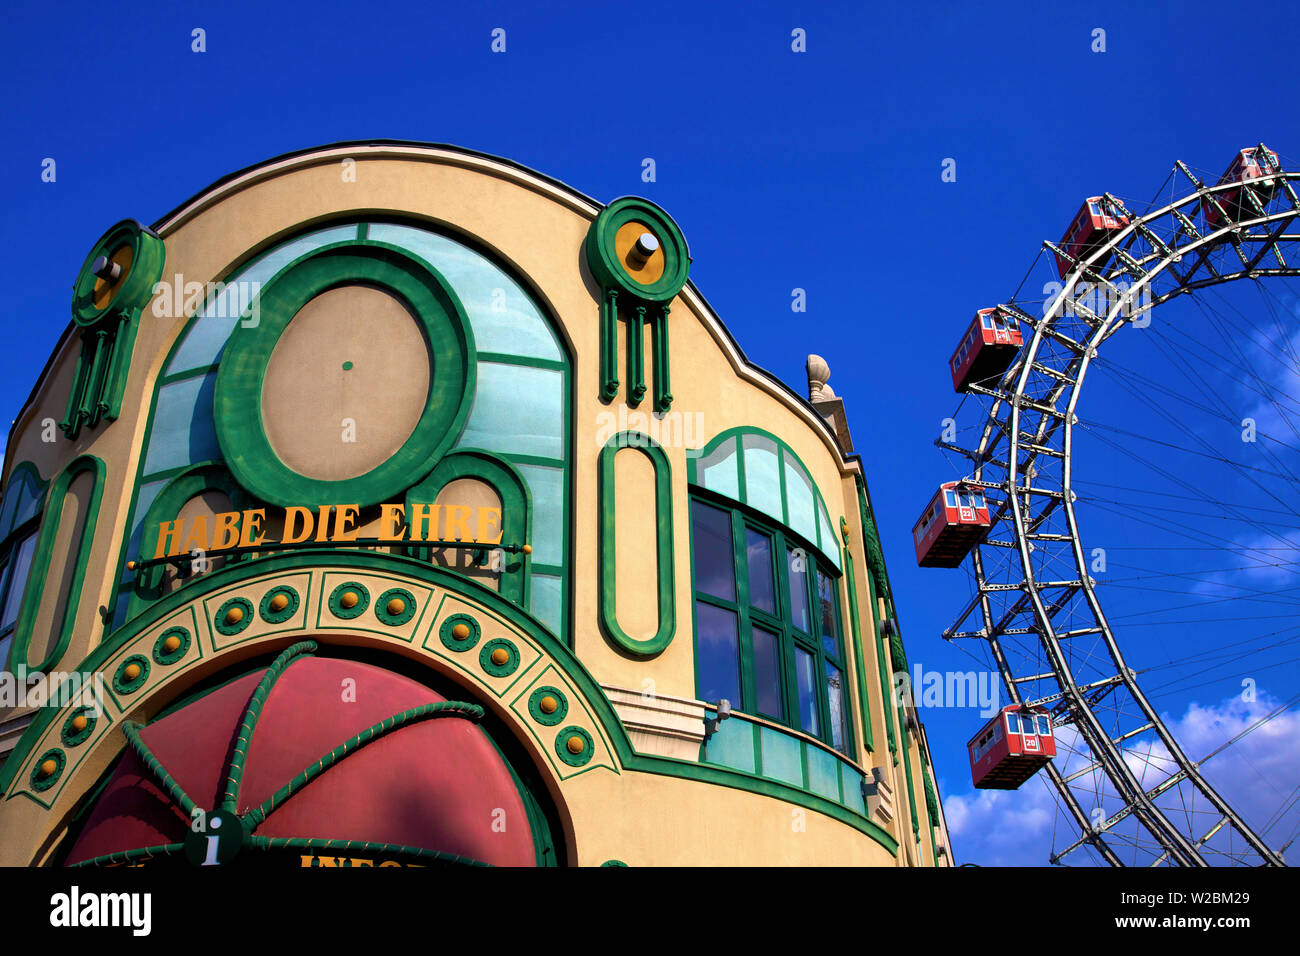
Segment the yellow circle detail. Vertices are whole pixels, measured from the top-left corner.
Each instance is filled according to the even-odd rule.
[[[129,570],[135,570],[136,566],[136,562],[133,560],[126,562],[126,568]]]
[[[585,749],[585,742],[581,737],[575,734],[569,737],[566,744],[566,748],[571,754],[578,755]]]
[[[387,607],[387,611],[389,615],[396,616],[402,614],[405,609],[405,602],[400,598],[395,597],[388,602]]]
[[[639,221],[629,221],[619,228],[614,239],[615,253],[619,263],[635,281],[643,285],[649,285],[659,280],[664,274],[666,267],[666,260],[662,242],[651,227]],[[641,259],[635,252],[636,241],[646,232],[659,240],[657,248],[645,259]]]
[[[175,635],[170,635],[163,643],[163,650],[168,653],[173,653],[180,647],[181,643],[180,639]]]
[[[42,777],[48,777],[54,774],[58,767],[57,762],[52,758],[44,761],[40,766],[40,772]]]
[[[289,598],[285,593],[279,592],[274,595],[269,603],[270,610],[273,612],[279,612],[285,609],[289,603]]]
[[[510,655],[506,649],[502,647],[497,647],[491,653],[490,658],[493,664],[500,667],[505,665],[509,660]]]
[[[460,622],[453,626],[451,633],[453,637],[458,640],[464,640],[469,637],[470,631],[468,625]]]
[[[244,613],[240,606],[236,605],[229,608],[225,616],[225,624],[230,625],[237,624],[243,619]]]
[[[126,666],[123,672],[125,678],[129,681],[133,681],[140,675],[141,671],[139,664],[131,663]]]
[[[120,267],[120,273],[117,279],[110,281],[97,277],[92,292],[92,302],[95,308],[101,310],[106,308],[118,291],[130,272],[133,256],[131,245],[125,245],[118,248],[108,257],[110,261]]]
[[[359,595],[354,591],[349,590],[343,593],[340,598],[340,606],[346,609],[350,609],[356,606],[359,600]]]
[[[527,554],[531,554],[533,550],[532,546],[529,544],[523,544],[522,549],[523,553]]]
[[[79,733],[84,730],[87,725],[87,718],[83,715],[78,715],[72,719],[71,726],[73,731]]]
[[[538,703],[539,709],[544,713],[549,715],[553,713],[557,710],[559,705],[557,699],[550,695],[546,695],[540,699]]]

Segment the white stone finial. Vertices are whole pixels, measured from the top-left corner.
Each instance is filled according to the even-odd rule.
[[[808,378],[809,401],[814,402],[826,401],[836,398],[835,393],[827,383],[830,376],[829,366],[821,356],[812,354],[807,357],[806,366]]]

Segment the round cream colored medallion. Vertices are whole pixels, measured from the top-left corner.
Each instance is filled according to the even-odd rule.
[[[261,415],[269,443],[282,462],[297,473],[313,479],[340,481],[366,474],[393,456],[412,434],[424,410],[431,383],[431,354],[418,321],[398,299],[376,287],[349,285],[327,290],[306,303],[288,324],[272,350],[262,387]]]

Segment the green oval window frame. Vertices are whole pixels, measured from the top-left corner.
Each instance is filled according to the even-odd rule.
[[[386,501],[427,475],[459,436],[472,406],[476,381],[476,350],[466,312],[448,283],[434,268],[389,244],[353,240],[322,247],[292,262],[270,280],[258,295],[259,319],[256,325],[238,325],[225,348],[216,380],[214,413],[217,437],[228,467],[237,482],[258,498],[279,506],[342,504],[371,505]],[[397,452],[367,473],[344,480],[315,479],[294,471],[274,453],[262,419],[262,391],[271,354],[291,321],[308,301],[331,289],[355,283],[377,287],[399,299],[418,320],[432,358],[429,393],[415,428]]]

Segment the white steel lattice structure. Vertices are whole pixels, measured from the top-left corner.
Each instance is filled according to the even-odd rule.
[[[1075,259],[1049,241],[1043,250],[1069,265],[1058,294],[1047,299],[1041,317],[1013,303],[1001,306],[1033,332],[1008,369],[998,378],[969,386],[988,414],[973,448],[940,441],[936,444],[968,459],[971,475],[965,483],[985,490],[993,526],[969,557],[977,589],[943,637],[985,641],[1012,701],[1048,707],[1072,758],[1047,765],[1046,773],[1077,828],[1076,838],[1052,854],[1053,863],[1103,861],[1112,865],[1285,865],[1204,777],[1198,762],[1185,754],[1141,690],[1099,600],[1076,511],[1079,496],[1072,485],[1074,435],[1080,423],[1075,411],[1090,367],[1109,338],[1126,325],[1150,322],[1149,311],[1177,296],[1231,280],[1300,275],[1299,173],[1285,171],[1261,145],[1266,165],[1258,193],[1237,183],[1207,186],[1183,163],[1177,163],[1163,195],[1178,197],[1139,216],[1110,194],[1105,197],[1128,217],[1128,224],[1084,258]],[[1102,299],[1105,308],[1090,307],[1086,299]]]

